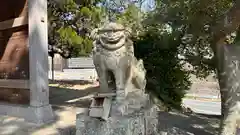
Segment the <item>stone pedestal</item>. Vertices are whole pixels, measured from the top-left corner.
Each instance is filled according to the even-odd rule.
[[[106,121],[104,120],[99,119],[91,117],[88,114],[88,110],[87,108],[83,114],[83,112],[78,114],[77,113],[76,128],[76,135],[157,135],[158,115],[158,108],[150,102],[150,100],[147,95],[142,93],[143,92],[137,91],[139,92],[133,92],[128,94],[129,96],[123,101],[121,103],[116,100],[112,103],[110,116]]]

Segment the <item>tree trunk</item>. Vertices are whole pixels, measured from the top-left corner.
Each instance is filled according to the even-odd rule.
[[[227,45],[223,46],[218,46],[218,51],[217,49],[218,54],[217,56],[218,66],[218,76],[220,88],[222,103],[222,118],[220,126],[220,131],[219,135],[236,135],[237,123],[240,119],[240,52],[240,47],[235,45]]]
[[[239,47],[234,49],[234,46],[225,45],[226,34],[227,35],[237,30],[240,25],[240,0],[237,0],[233,6],[226,14],[221,17],[212,30],[213,32],[213,41],[211,45],[212,50],[214,51],[217,73],[219,81],[221,97],[222,101],[221,108],[222,106],[222,116],[219,135],[236,135],[237,122],[239,115],[240,109],[238,93],[240,93],[239,86],[238,86],[240,81],[239,79],[240,75],[238,65],[239,60],[240,56],[240,51]]]

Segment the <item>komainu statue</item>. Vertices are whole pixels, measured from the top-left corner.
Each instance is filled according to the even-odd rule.
[[[128,93],[137,90],[145,90],[146,81],[145,77],[146,73],[142,60],[137,60],[134,55],[134,49],[132,41],[129,38],[130,34],[130,30],[124,28],[123,25],[111,22],[107,24],[100,28],[94,30],[91,35],[94,40],[93,57],[93,61],[99,78],[100,86],[101,91],[108,92],[110,90],[108,81],[114,80],[117,97],[126,97]],[[112,79],[111,77],[112,74]]]
[[[76,135],[152,135],[157,135],[158,117],[158,109],[156,105],[152,104],[150,97],[145,91],[146,81],[145,77],[146,73],[142,60],[137,60],[134,55],[134,49],[132,41],[130,39],[130,31],[123,27],[121,24],[110,22],[102,27],[94,30],[91,35],[94,40],[93,56],[93,60],[99,79],[101,92],[97,93],[92,99],[92,103],[89,108],[83,113],[77,114],[76,127]],[[114,82],[114,88],[110,85],[109,81]]]

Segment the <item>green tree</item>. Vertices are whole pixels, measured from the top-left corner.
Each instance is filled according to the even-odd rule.
[[[50,55],[57,53],[61,55],[66,58],[72,57],[83,56],[87,56],[91,53],[92,45],[92,41],[89,37],[89,34],[93,28],[97,27],[101,20],[101,14],[102,12],[100,8],[95,5],[101,0],[95,1],[97,0],[88,1],[90,0],[82,1],[68,0],[64,0],[60,2],[48,0],[48,4],[49,34],[48,39],[49,37],[49,51]]]
[[[211,28],[215,25],[217,20],[219,16],[225,13],[232,4],[227,0],[223,0],[215,2],[214,0],[206,1],[202,1],[196,0],[192,1],[184,0],[174,1],[168,0],[170,1],[159,0],[157,4],[157,8],[154,15],[153,13],[146,21],[146,23],[151,24],[160,24],[169,26],[172,31],[180,33],[175,38],[179,38],[183,39],[179,43],[179,49],[181,49],[180,55],[184,56],[184,60],[190,63],[194,66],[192,73],[196,74],[199,77],[206,77],[210,73],[215,70],[215,67],[213,59],[213,52],[210,47],[212,39],[211,40],[212,35]]]
[[[126,27],[131,28],[133,37],[137,37],[141,30],[143,30],[142,25],[141,25],[146,13],[143,12],[142,7],[143,3],[147,0],[104,0],[106,1],[102,2],[102,9],[104,10],[104,14],[105,22],[112,21],[114,21],[122,24]]]
[[[231,114],[231,107],[226,104],[227,100],[224,95],[229,95],[232,88],[232,86],[227,87],[226,82],[228,80],[224,66],[223,46],[226,44],[231,44],[238,41],[239,37],[240,15],[239,17],[240,9],[240,1],[220,0],[195,0],[191,1],[185,0],[174,1],[170,0],[158,0],[157,7],[154,14],[146,20],[147,23],[154,24],[169,25],[172,31],[178,31],[182,34],[177,35],[176,39],[177,38],[181,37],[181,41],[179,47],[182,51],[180,54],[184,56],[184,60],[190,62],[194,67],[194,71],[198,76],[203,77],[207,75],[210,70],[216,71],[219,82],[222,99],[222,110],[223,116],[221,126],[221,130],[219,134],[223,135],[228,134],[234,134],[235,130],[234,126],[228,126],[231,125],[236,125],[236,119],[230,118],[229,111]],[[229,37],[233,32],[237,32],[237,37],[233,40]],[[236,100],[231,100],[231,104],[235,104]],[[239,83],[235,79],[236,85]]]
[[[114,16],[116,21],[121,23],[125,26],[130,27],[132,30],[133,36],[137,36],[143,28],[141,26],[141,22],[145,14],[141,10],[141,5],[145,0],[134,0],[130,1],[120,0],[116,1],[110,0],[89,0],[91,1],[83,0],[64,0],[60,2],[52,1],[48,0],[48,5],[49,31],[49,54],[59,53],[66,58],[80,56],[86,56],[91,53],[92,45],[92,41],[89,37],[89,34],[93,28],[96,28],[109,21],[109,16]]]
[[[142,26],[142,22],[144,15],[145,14],[141,11],[140,7],[139,7],[134,3],[130,3],[126,9],[122,14],[119,14],[115,17],[117,17],[117,22],[121,23],[122,24],[126,27],[131,28],[132,32],[132,36],[137,37],[139,33],[140,33],[142,29],[143,30]]]
[[[163,103],[163,105],[169,109],[173,108],[177,109],[181,109],[182,98],[184,97],[186,91],[189,87],[191,83],[189,80],[189,76],[190,72],[183,68],[183,64],[178,57],[179,51],[177,47],[181,39],[174,39],[175,35],[172,33],[168,33],[158,26],[154,26],[149,28],[143,33],[138,38],[135,42],[135,56],[144,60],[145,67],[147,71],[147,90]],[[171,47],[166,48],[161,45],[166,44],[171,45]]]

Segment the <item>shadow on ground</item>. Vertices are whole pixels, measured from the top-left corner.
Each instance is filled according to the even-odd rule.
[[[159,123],[158,127],[159,131],[163,132],[167,132],[169,135],[216,135],[218,130],[219,124],[219,117],[215,116],[206,115],[196,114],[185,114],[177,112],[160,112],[159,115]]]
[[[50,123],[43,126],[39,126],[25,122],[21,119],[14,118],[10,118],[5,116],[0,116],[0,135],[75,135],[75,131],[76,109],[78,107],[83,107],[85,108],[89,106],[91,101],[87,98],[83,98],[98,91],[100,89],[97,87],[90,87],[83,89],[75,89],[54,87],[50,87],[50,102],[53,106],[54,112],[56,113],[57,117],[56,121]],[[219,118],[205,115],[193,114],[185,114],[177,112],[164,112],[160,111],[159,114],[159,123],[158,127],[159,131],[163,132],[167,132],[167,135],[216,135],[219,121]]]
[[[75,125],[76,109],[77,107],[81,107],[85,108],[89,106],[91,102],[89,98],[83,98],[98,91],[100,89],[97,87],[89,87],[82,89],[63,88],[55,87],[50,86],[49,97],[49,101],[50,103],[53,107],[54,112],[56,115],[56,120],[55,120],[50,123],[43,125],[39,125],[41,126],[34,124],[25,122],[23,119],[6,116],[0,116],[0,135],[56,135],[75,135]],[[76,81],[78,82],[64,82],[64,84],[68,85],[69,84],[73,85],[78,84],[89,84],[87,81],[87,83]]]
[[[86,97],[100,90],[99,89],[98,87],[91,87],[84,89],[72,89],[66,88],[50,87],[50,98],[49,96],[50,104],[52,104],[54,106],[63,106],[80,107],[88,107],[91,101],[90,102],[90,98]]]

